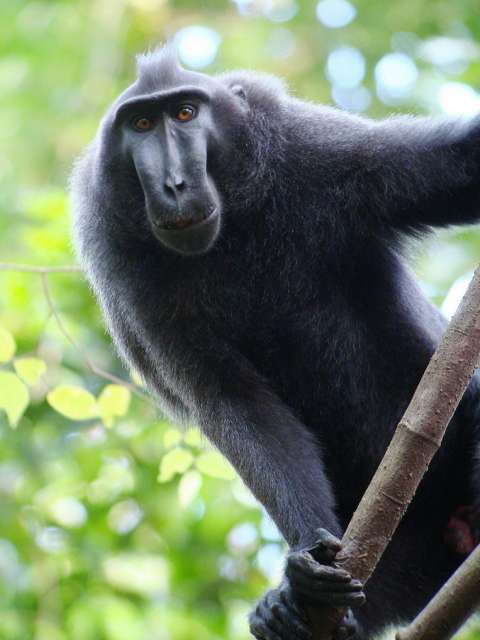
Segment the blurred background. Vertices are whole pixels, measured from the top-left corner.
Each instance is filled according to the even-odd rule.
[[[134,373],[125,371],[115,357],[91,293],[77,270],[54,269],[75,264],[69,240],[67,181],[75,157],[94,134],[99,118],[117,93],[134,79],[134,55],[174,37],[184,66],[212,73],[242,66],[283,75],[296,95],[378,118],[396,112],[469,115],[480,110],[480,14],[476,0],[417,0],[387,2],[380,0],[110,0],[2,0],[0,8],[0,410],[0,640],[247,640],[246,616],[256,597],[279,576],[284,549],[277,531],[224,461],[202,441],[194,428],[182,433],[162,418],[140,389]],[[409,258],[430,298],[448,315],[453,312],[480,255],[480,230],[456,228],[411,247]],[[480,638],[480,627],[474,624],[461,637]]]

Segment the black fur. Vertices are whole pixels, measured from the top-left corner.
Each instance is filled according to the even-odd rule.
[[[117,100],[102,122],[97,136],[75,169],[72,181],[76,248],[100,302],[116,346],[126,361],[141,372],[167,414],[177,421],[197,423],[234,466],[271,515],[294,550],[313,544],[319,525],[340,536],[376,468],[445,327],[445,320],[423,295],[400,255],[403,237],[434,227],[476,222],[480,216],[480,117],[462,120],[397,117],[377,122],[293,98],[277,78],[240,71],[212,77],[180,69],[168,48],[140,59],[138,80]],[[413,617],[461,560],[443,543],[447,521],[458,506],[473,503],[473,478],[478,426],[478,383],[474,380],[412,505],[366,590],[367,602],[356,615],[364,630],[355,637],[363,638],[388,623]],[[122,105],[153,95],[183,86],[202,88],[209,98],[200,104],[198,120],[177,126],[170,121],[153,133],[133,133],[122,119]],[[155,224],[188,219],[190,202],[197,213],[216,205],[218,219],[208,238],[198,239],[194,225],[186,230],[195,240],[169,246]],[[174,156],[184,174],[187,195],[162,190]],[[160,105],[147,102],[154,118]],[[148,135],[148,160],[143,155]]]

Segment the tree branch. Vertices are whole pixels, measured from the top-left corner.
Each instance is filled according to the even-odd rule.
[[[480,605],[480,545],[476,548],[462,564],[425,608],[410,625],[396,634],[396,640],[449,640],[468,618]]]
[[[369,579],[386,547],[391,539],[432,459],[440,445],[449,422],[460,401],[477,364],[480,353],[480,266],[476,271],[468,289],[439,346],[432,358],[403,417],[398,426],[391,442],[344,535],[342,552],[337,562],[354,577],[365,582]],[[314,640],[331,640],[332,633],[345,614],[344,610],[323,607],[309,611],[312,622]]]

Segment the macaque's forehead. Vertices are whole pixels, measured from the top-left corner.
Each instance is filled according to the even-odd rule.
[[[138,63],[138,76],[137,85],[139,93],[147,93],[155,91],[167,90],[173,88],[184,85],[197,86],[207,88],[213,82],[211,78],[204,74],[187,70],[181,67],[175,52],[171,47],[139,58]]]
[[[120,95],[113,104],[109,112],[113,118],[119,107],[126,102],[136,98],[167,91],[182,87],[198,87],[213,95],[219,87],[219,81],[204,74],[184,69],[179,62],[174,49],[169,46],[150,54],[140,56],[137,63],[137,80]]]

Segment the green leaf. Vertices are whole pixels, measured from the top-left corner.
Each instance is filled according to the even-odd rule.
[[[184,442],[189,445],[198,448],[202,447],[204,443],[202,440],[202,436],[200,430],[197,428],[189,428],[185,434],[184,438]]]
[[[162,459],[160,465],[160,470],[158,478],[158,482],[167,482],[172,479],[175,474],[178,473],[183,474],[192,464],[194,459],[192,453],[185,449],[177,448],[168,452]]]
[[[46,372],[47,368],[45,362],[40,359],[31,357],[30,359],[26,357],[17,359],[14,362],[14,368],[19,377],[25,382],[30,385],[34,385],[41,377]]]
[[[47,394],[47,401],[57,412],[73,420],[87,420],[98,416],[98,407],[94,396],[83,388],[73,385],[59,385]]]
[[[132,640],[132,638],[146,638],[149,634],[146,627],[147,624],[142,615],[140,608],[131,603],[119,598],[115,600],[111,597],[106,597],[102,603],[104,614],[102,618],[102,625],[105,631],[100,635],[107,640]]]
[[[169,580],[168,565],[165,559],[156,554],[147,554],[132,552],[121,552],[107,556],[103,559],[101,567],[107,583],[124,592],[133,593],[147,597],[158,597],[167,594]],[[128,640],[148,637],[143,634],[127,636]]]
[[[115,418],[125,416],[128,410],[131,398],[131,394],[128,389],[120,385],[114,384],[110,384],[103,389],[98,399],[97,403],[102,420],[107,427],[113,426],[114,420]]]
[[[29,403],[29,395],[27,387],[23,383],[14,373],[4,371],[0,371],[0,408],[6,412],[10,426],[15,428],[19,420]]]
[[[202,484],[202,477],[198,471],[190,470],[182,476],[178,486],[178,496],[181,507],[187,507],[197,496]]]
[[[209,451],[199,455],[196,460],[196,467],[203,474],[216,478],[228,480],[236,478],[236,473],[233,468],[222,455],[215,451]]]
[[[163,442],[164,446],[168,449],[174,447],[180,443],[182,439],[182,434],[178,429],[174,428],[169,428],[165,433],[163,437]]]
[[[0,327],[0,363],[4,363],[10,361],[14,354],[16,350],[16,344],[14,339],[11,333],[2,327]]]

